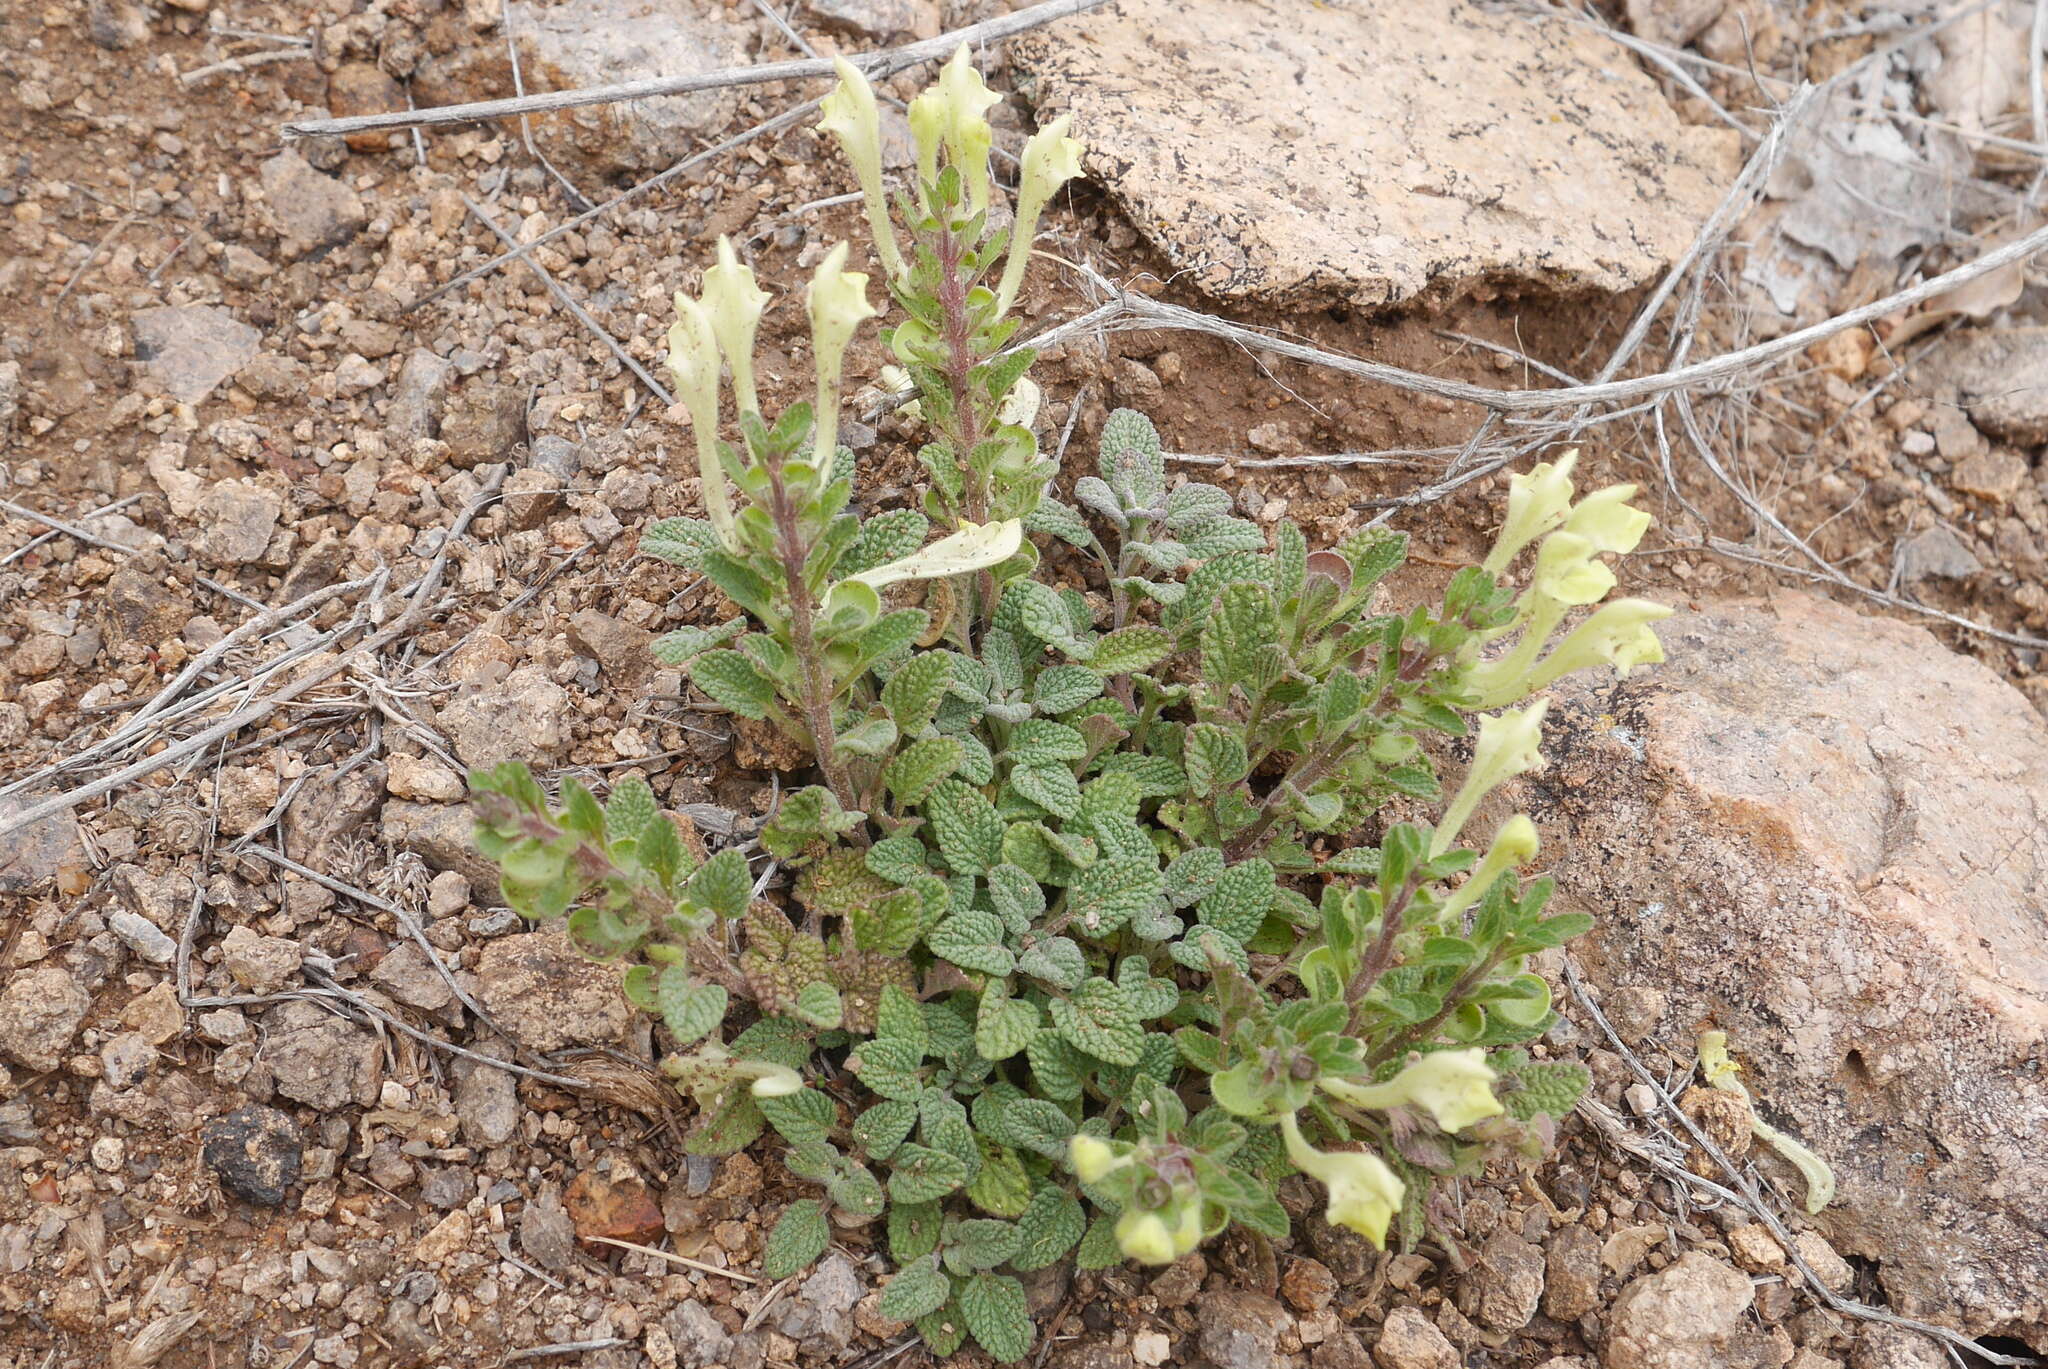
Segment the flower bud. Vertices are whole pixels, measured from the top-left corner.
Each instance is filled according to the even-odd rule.
[[[1541,700],[1518,712],[1511,711],[1483,718],[1471,765],[1458,792],[1436,828],[1429,851],[1432,859],[1449,850],[1462,826],[1487,793],[1516,776],[1542,767],[1541,726],[1549,701]]]
[[[1055,192],[1068,180],[1080,174],[1080,158],[1084,144],[1066,135],[1071,116],[1062,115],[1033,135],[1026,145],[1017,207],[1005,267],[998,291],[998,318],[1009,311],[1021,287],[1039,217]]]
[[[703,273],[702,306],[732,373],[736,400],[741,412],[759,412],[753,372],[754,338],[770,295],[758,287],[752,270],[739,261],[729,239],[721,234],[717,246],[718,262]]]
[[[1580,454],[1576,448],[1565,453],[1556,463],[1539,463],[1526,474],[1517,473],[1511,477],[1507,517],[1483,566],[1488,572],[1498,576],[1524,547],[1561,524],[1567,514],[1573,491],[1570,475]]]
[[[849,248],[843,243],[836,245],[816,269],[807,300],[813,343],[816,380],[816,434],[813,459],[819,471],[830,471],[836,454],[839,411],[838,388],[842,372],[843,354],[857,325],[877,312],[866,299],[867,275],[843,271]]]
[[[1132,1207],[1125,1210],[1119,1217],[1115,1227],[1115,1234],[1120,1248],[1127,1257],[1140,1263],[1156,1265],[1170,1264],[1176,1259],[1174,1235],[1160,1212]]]
[[[721,360],[714,332],[700,305],[678,292],[673,299],[678,318],[668,334],[669,366],[681,401],[691,416],[705,511],[722,545],[730,552],[739,552],[729,483],[718,455],[719,385]]]
[[[1384,1248],[1386,1229],[1403,1201],[1406,1186],[1387,1164],[1369,1152],[1321,1152],[1306,1144],[1293,1113],[1283,1113],[1279,1119],[1289,1161],[1299,1170],[1322,1183],[1327,1191],[1326,1216],[1329,1222],[1364,1235],[1377,1247]]]
[[[833,60],[840,82],[822,103],[819,130],[832,134],[853,167],[863,196],[864,209],[877,251],[890,278],[901,277],[904,264],[895,239],[883,186],[878,109],[872,89],[864,74],[841,57]]]
[[[1095,1184],[1115,1170],[1131,1163],[1128,1156],[1119,1159],[1111,1145],[1097,1137],[1080,1132],[1070,1139],[1069,1148],[1070,1163],[1075,1175],[1085,1184]]]
[[[1460,887],[1446,898],[1438,917],[1447,926],[1453,923],[1509,869],[1526,864],[1536,856],[1540,847],[1540,841],[1533,823],[1526,814],[1516,814],[1502,825],[1481,862]]]

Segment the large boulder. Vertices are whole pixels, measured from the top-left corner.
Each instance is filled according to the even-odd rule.
[[[1835,1169],[1840,1193],[1818,1220],[1836,1249],[1873,1260],[1895,1310],[1978,1334],[2018,1335],[2048,1349],[2048,1081],[2041,1066],[2048,1002],[2048,729],[2021,695],[1980,664],[1944,649],[1927,631],[1798,594],[1679,616],[1661,626],[1669,663],[1623,682],[1586,679],[1561,692],[1550,713],[1552,769],[1538,779],[1537,817],[1551,833],[1559,890],[1600,920],[1578,950],[1596,987],[1657,986],[1671,997],[1663,1035],[1642,1043],[1687,1058],[1695,1029],[1725,1028],[1762,1118],[1806,1143]],[[1804,1192],[1797,1175],[1781,1170],[1790,1192]]]
[[[1685,249],[1732,179],[1740,148],[1730,131],[1683,125],[1651,79],[1616,45],[1578,26],[1489,12],[1465,1],[1355,0],[1336,6],[1282,0],[1124,0],[1119,4],[1013,40],[1012,57],[1028,74],[1042,120],[1069,110],[1088,149],[1084,163],[1181,276],[1216,298],[1293,307],[1394,304],[1419,295],[1450,296],[1506,283],[1550,290],[1625,290],[1656,275]]]

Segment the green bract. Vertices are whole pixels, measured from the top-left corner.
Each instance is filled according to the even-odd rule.
[[[670,338],[699,445],[707,521],[669,519],[648,531],[643,549],[706,577],[738,610],[727,623],[670,632],[653,649],[719,706],[781,729],[815,755],[819,782],[786,791],[760,831],[758,857],[795,874],[787,904],[759,897],[745,847],[693,857],[642,779],[621,778],[602,805],[572,780],[552,802],[522,766],[473,775],[480,850],[500,865],[508,902],[531,918],[562,917],[592,953],[634,958],[625,990],[667,1028],[666,1074],[699,1105],[690,1150],[729,1155],[773,1130],[792,1173],[817,1188],[779,1214],[762,1255],[769,1276],[795,1274],[837,1240],[886,1249],[897,1269],[879,1304],[948,1355],[970,1338],[1002,1362],[1029,1353],[1035,1335],[1020,1274],[1058,1262],[1173,1261],[1234,1223],[1273,1238],[1290,1226],[1275,1185],[1299,1171],[1323,1186],[1326,1218],[1378,1241],[1420,1239],[1435,1176],[1473,1173],[1494,1153],[1538,1157],[1586,1076],[1513,1050],[1552,1022],[1548,988],[1528,962],[1588,928],[1585,916],[1548,914],[1549,881],[1520,879],[1539,842],[1526,816],[1476,838],[1465,831],[1485,794],[1538,764],[1543,703],[1481,721],[1461,789],[1434,829],[1378,819],[1390,799],[1441,800],[1432,753],[1473,734],[1472,712],[1516,703],[1570,668],[1654,662],[1657,606],[1626,599],[1566,623],[1614,584],[1603,556],[1631,550],[1646,522],[1620,486],[1573,501],[1570,457],[1515,480],[1496,554],[1452,577],[1438,602],[1396,609],[1381,586],[1407,551],[1399,533],[1365,529],[1324,550],[1285,520],[1267,537],[1216,487],[1172,479],[1151,422],[1129,410],[1108,417],[1091,472],[1056,501],[1031,428],[1030,350],[1005,351],[1016,282],[983,283],[1010,244],[988,225],[987,92],[961,57],[912,109],[919,173],[886,222],[870,94],[850,67],[826,119],[862,182],[897,318],[885,333],[927,427],[923,510],[854,511],[855,461],[836,441],[841,354],[868,313],[864,279],[827,254],[811,289],[818,397],[770,419],[758,411],[748,350],[765,298],[728,246]],[[1026,156],[1026,222],[1078,164],[1080,147],[1054,126]],[[1502,579],[1532,545],[1527,587]],[[720,426],[726,373],[737,413]]]

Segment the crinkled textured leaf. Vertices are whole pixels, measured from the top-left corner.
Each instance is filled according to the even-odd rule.
[[[1054,999],[1050,1005],[1054,1027],[1065,1041],[1085,1053],[1112,1064],[1136,1065],[1142,1055],[1144,1032],[1123,991],[1112,981],[1098,977],[1086,981],[1066,999]]]
[[[1003,944],[1004,928],[993,912],[968,911],[953,914],[926,935],[926,943],[934,953],[967,970],[993,975],[1008,975],[1015,967],[1015,955]]]
[[[751,661],[740,652],[729,649],[719,649],[703,653],[689,661],[686,667],[693,683],[713,700],[743,717],[758,721],[764,719],[776,696],[775,686],[760,674]]]
[[[953,676],[953,658],[950,653],[934,652],[913,656],[891,673],[882,691],[882,704],[904,735],[914,735],[928,725]]]
[[[852,1135],[864,1154],[877,1161],[886,1161],[908,1137],[917,1120],[917,1105],[911,1100],[904,1097],[877,1102],[861,1112],[852,1124]]]
[[[1590,1075],[1585,1066],[1575,1062],[1544,1062],[1524,1066],[1508,1077],[1515,1087],[1498,1089],[1500,1100],[1510,1116],[1519,1121],[1527,1121],[1540,1114],[1562,1119],[1572,1110],[1590,1085]]]
[[[967,1327],[977,1341],[999,1364],[1020,1360],[1030,1349],[1036,1335],[1024,1286],[1013,1277],[983,1272],[964,1280],[955,1291],[956,1301]]]
[[[703,554],[719,545],[716,531],[709,521],[687,518],[671,518],[658,521],[647,529],[640,543],[640,551],[683,567],[695,569],[700,563]]]
[[[670,965],[663,968],[658,978],[655,993],[656,1004],[675,1043],[679,1048],[690,1045],[717,1029],[724,1019],[728,998],[727,989],[717,984],[691,982],[686,966]]]
[[[1181,854],[1168,865],[1164,876],[1166,897],[1175,909],[1194,905],[1214,891],[1224,868],[1224,858],[1221,850],[1214,847],[1196,847]]]
[[[1244,778],[1249,763],[1244,739],[1237,733],[1212,723],[1202,722],[1188,728],[1184,741],[1183,762],[1190,791],[1197,797],[1206,797]]]
[[[967,1165],[955,1155],[916,1143],[906,1143],[897,1150],[891,1161],[891,1175],[888,1186],[892,1202],[913,1203],[936,1200],[961,1187],[967,1180]]]
[[[1097,639],[1087,659],[1091,669],[1105,675],[1114,675],[1149,669],[1170,654],[1170,640],[1164,631],[1148,625],[1137,625],[1120,629]]]
[[[883,770],[883,781],[896,801],[904,807],[912,807],[924,801],[938,783],[953,775],[965,759],[965,748],[959,739],[952,737],[935,737],[914,742],[900,751]]]
[[[902,1251],[896,1251],[897,1259],[902,1266],[883,1288],[877,1302],[877,1311],[884,1317],[898,1321],[913,1321],[944,1308],[952,1293],[951,1279],[931,1259],[918,1257],[905,1264]],[[931,1221],[936,1229],[935,1214]]]
[[[920,1069],[923,1053],[915,1044],[898,1038],[878,1038],[863,1043],[848,1061],[853,1073],[874,1093],[885,1099],[915,1101],[924,1090]]]
[[[1004,997],[994,985],[983,991],[978,1008],[974,1041],[976,1050],[989,1061],[1001,1061],[1021,1052],[1037,1034],[1041,1021],[1040,1011],[1032,1002]]]
[[[1115,932],[1163,892],[1164,880],[1152,857],[1100,860],[1086,869],[1069,895],[1069,910],[1073,917],[1073,926],[1092,937],[1105,937]]]
[[[804,907],[821,916],[846,917],[891,893],[895,885],[869,869],[862,852],[851,847],[828,852],[804,867],[796,881],[795,896]]]
[[[1013,729],[1005,754],[1014,764],[1040,764],[1077,761],[1087,755],[1087,742],[1081,733],[1072,727],[1048,719],[1034,718],[1020,723]]]
[[[1099,772],[1103,775],[1124,775],[1134,780],[1140,798],[1179,798],[1187,789],[1187,780],[1181,766],[1166,756],[1121,752],[1104,758]]]
[[[1089,667],[1077,665],[1054,665],[1041,671],[1033,683],[1033,699],[1039,711],[1046,714],[1060,714],[1079,707],[1100,695],[1105,687],[1102,677]]]
[[[995,1217],[1012,1218],[1021,1215],[1028,1208],[1031,1192],[1030,1179],[1020,1159],[1013,1150],[986,1137],[977,1137],[981,1152],[981,1168],[965,1191],[965,1196],[977,1208]]]
[[[1086,976],[1086,959],[1079,945],[1063,935],[1039,940],[1018,957],[1017,970],[1053,988],[1066,991],[1077,987]]]
[[[1239,943],[1250,938],[1271,909],[1276,889],[1276,876],[1272,865],[1261,857],[1235,864],[1223,872],[1214,891],[1200,901],[1197,910],[1198,921],[1218,930]]]
[[[1079,783],[1067,765],[1057,762],[1019,765],[1010,773],[1009,782],[1015,792],[1047,812],[1062,818],[1072,818],[1079,813],[1083,801]]]
[[[1089,1061],[1065,1041],[1059,1032],[1049,1029],[1040,1032],[1027,1047],[1026,1054],[1039,1090],[1049,1098],[1070,1101],[1081,1097]]]
[[[1047,1185],[1037,1192],[1017,1221],[1019,1232],[1018,1250],[1011,1258],[1012,1268],[1026,1272],[1048,1267],[1064,1257],[1081,1238],[1086,1228],[1085,1213],[1078,1199],[1058,1186]]]
[[[1004,823],[988,799],[978,789],[958,779],[938,782],[926,807],[942,856],[956,873],[978,875],[1001,861]]]
[[[864,521],[857,536],[842,555],[834,569],[839,576],[851,576],[909,555],[920,548],[929,532],[929,520],[915,510],[895,509],[874,515]]]
[[[823,1205],[815,1199],[800,1199],[786,1207],[765,1242],[762,1255],[762,1270],[768,1277],[778,1279],[797,1273],[823,1254],[830,1242],[830,1228]]]

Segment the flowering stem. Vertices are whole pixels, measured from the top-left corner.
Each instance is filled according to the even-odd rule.
[[[841,807],[852,812],[859,807],[858,798],[837,754],[831,690],[825,678],[822,656],[816,644],[813,601],[803,573],[809,554],[798,525],[796,511],[782,477],[783,457],[779,452],[764,453],[763,466],[768,477],[769,511],[776,527],[778,558],[781,562],[791,611],[791,641],[801,667],[805,719],[822,774]]]

